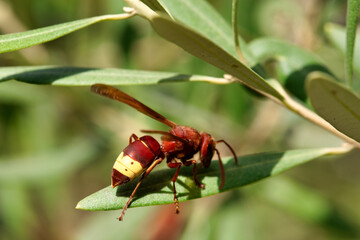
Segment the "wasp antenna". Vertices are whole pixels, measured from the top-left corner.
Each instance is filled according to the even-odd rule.
[[[235,153],[235,152],[231,146],[224,140],[219,140],[215,142],[218,143],[224,143],[231,151],[234,157],[235,163],[237,166],[238,164],[238,159]]]
[[[220,190],[224,187],[225,181],[225,173],[223,164],[221,158],[219,151],[215,148],[215,150],[218,156],[219,160],[220,169],[221,173],[221,179],[219,188]]]

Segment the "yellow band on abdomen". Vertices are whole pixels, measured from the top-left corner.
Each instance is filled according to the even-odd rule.
[[[126,176],[130,178],[130,180],[134,179],[135,178],[144,172],[145,170],[138,161],[137,161],[126,155],[125,157],[123,154],[123,152],[122,151],[116,160],[113,167],[115,169]]]

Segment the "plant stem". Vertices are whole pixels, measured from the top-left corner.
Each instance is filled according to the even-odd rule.
[[[281,86],[277,86],[276,90],[283,96],[283,100],[280,100],[268,94],[258,90],[259,89],[251,88],[254,90],[267,97],[280,105],[285,107],[298,115],[311,122],[317,125],[338,137],[342,139],[353,146],[360,149],[360,143],[351,138],[339,131],[335,128],[329,123],[318,115],[309,109],[305,107],[290,97],[288,93]],[[246,83],[240,80],[226,74],[223,78],[231,80],[229,79],[235,80],[240,83],[249,87]]]
[[[136,15],[136,14],[135,10],[134,12],[127,12],[119,14],[104,15],[103,18],[107,20],[123,20],[131,17]]]
[[[297,102],[287,95],[284,99],[283,103],[285,107],[302,117],[315,124],[319,126],[337,136],[344,140],[346,142],[358,148],[360,148],[360,143],[351,138],[339,131],[335,128],[329,123],[318,115],[312,111]]]
[[[234,38],[234,43],[239,60],[244,64],[246,64],[246,60],[243,55],[242,53],[238,35],[237,20],[237,14],[238,4],[238,0],[233,0],[232,3],[232,23]]]

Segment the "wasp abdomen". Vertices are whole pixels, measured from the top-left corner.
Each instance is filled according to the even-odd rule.
[[[123,150],[124,155],[128,156],[132,159],[136,160],[143,168],[147,168],[154,160],[156,156],[154,152],[150,150],[144,142],[140,140],[136,140]]]
[[[153,138],[149,136],[144,136],[136,140],[127,146],[120,154],[116,160],[112,172],[112,187],[126,183],[134,179],[144,172],[147,169],[160,153],[160,146],[158,142]]]

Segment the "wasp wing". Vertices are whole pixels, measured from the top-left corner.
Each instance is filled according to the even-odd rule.
[[[95,84],[91,86],[91,91],[100,95],[119,101],[124,103],[132,107],[142,113],[162,123],[163,123],[172,128],[178,125],[169,120],[160,114],[153,110],[134,98],[130,96],[118,89],[108,85],[102,84]]]

